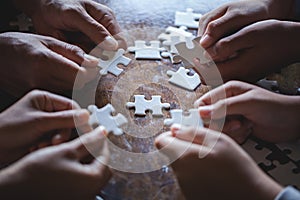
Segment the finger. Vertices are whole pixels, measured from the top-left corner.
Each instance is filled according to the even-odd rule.
[[[80,109],[80,107],[76,102],[72,100],[46,91],[34,90],[28,94],[34,103],[36,107],[40,108],[43,111],[49,112],[58,111],[68,110],[75,109]]]
[[[118,23],[114,14],[112,10],[108,7],[93,1],[89,1],[87,2],[86,3],[86,7],[88,14],[92,17],[98,22],[104,26],[112,36],[114,36],[121,32],[121,29],[119,23]]]
[[[207,27],[210,22],[216,19],[221,17],[225,14],[227,10],[227,6],[223,6],[219,8],[206,14],[207,15],[202,16],[200,20],[199,19],[199,23],[198,36],[203,36],[204,32],[206,32]]]
[[[180,124],[173,124],[171,128],[171,132],[173,136],[179,139],[184,140],[188,142],[196,143],[197,144],[202,145],[203,142],[205,137],[205,134],[199,133],[198,135],[198,128],[188,127],[181,126]]]
[[[76,77],[81,74],[86,74],[86,69],[85,69],[76,63],[53,51],[49,50],[47,57],[47,59],[43,67],[48,70],[49,75],[47,76],[52,77],[54,83],[55,81],[60,82],[61,86],[61,88],[66,89],[73,89],[73,87]],[[50,84],[42,80],[41,79],[41,83],[45,82],[44,85],[48,86]]]
[[[205,115],[205,117],[211,117],[212,120],[224,118],[229,115],[243,115],[243,116],[247,115],[247,109],[249,106],[247,102],[249,97],[241,95],[239,96],[230,97],[226,99],[220,100],[214,104],[206,106],[199,107],[200,115],[200,116]]]
[[[215,103],[226,98],[227,98],[243,94],[244,93],[245,93],[254,87],[256,87],[249,84],[238,81],[230,81],[210,91],[199,98],[194,104],[195,107],[210,105]]]
[[[47,42],[45,45],[51,50],[61,55],[70,60],[71,60],[79,65],[81,65],[84,61],[84,55],[85,55],[84,51],[77,46],[52,38],[48,38]]]
[[[58,129],[74,128],[75,126],[79,126],[88,123],[89,116],[89,112],[84,109],[80,109],[82,110],[68,110],[56,112],[48,113],[44,113],[40,114],[36,117],[39,122],[40,132],[45,132]]]
[[[93,156],[96,158],[96,157],[100,156],[101,152],[102,148],[103,150],[104,143],[107,133],[104,127],[102,126],[100,126],[96,128],[96,129],[89,133],[83,135],[74,141],[73,140],[72,148],[74,148],[75,149],[77,153],[77,157],[81,160],[92,155]]]
[[[211,47],[207,48],[204,54],[205,57],[213,59],[215,61],[221,61],[226,60],[232,57],[236,56],[237,52],[247,49],[252,47],[253,43],[250,42],[253,41],[249,37],[250,34],[245,33],[245,31],[242,31],[221,39],[215,43]]]
[[[93,41],[98,45],[100,45],[103,49],[108,50],[115,50],[119,47],[117,42],[105,27],[90,16],[87,12],[83,12],[73,11],[68,17],[66,20],[74,27],[79,30],[86,35]],[[102,13],[104,17],[104,15],[106,14]]]
[[[236,14],[232,12],[227,12],[225,15],[212,21],[208,24],[205,32],[202,39],[201,39],[200,43],[204,48],[208,48],[223,37],[232,34],[238,30],[251,23],[251,19],[248,18],[250,17],[240,16],[236,16]]]

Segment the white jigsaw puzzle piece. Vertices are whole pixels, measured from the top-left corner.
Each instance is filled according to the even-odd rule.
[[[195,13],[194,14],[193,9],[189,8],[185,10],[187,11],[185,12],[176,11],[175,16],[175,25],[178,26],[185,26],[189,28],[192,28],[197,29],[199,25],[199,20],[202,16],[201,14]]]
[[[115,110],[114,107],[110,104],[108,104],[102,108],[96,108],[98,107],[94,105],[90,105],[88,108],[88,109],[91,113],[89,121],[89,124],[92,126],[97,125],[101,125],[105,127],[108,133],[112,132],[115,135],[122,135],[123,133],[122,129],[120,127],[124,125],[128,122],[126,118],[121,114],[119,112],[116,116],[112,116],[112,113],[116,111]]]
[[[171,115],[172,118],[166,119],[164,120],[164,124],[167,126],[169,126],[173,124],[179,124],[184,126],[195,127],[203,127],[203,122],[200,116],[198,109],[190,109],[186,114],[183,110],[179,109],[174,109],[170,111]]]
[[[196,89],[201,83],[200,76],[196,73],[191,76],[187,74],[191,71],[188,69],[183,68],[185,67],[181,67],[175,72],[170,70],[166,72],[168,73],[167,74],[172,77],[169,80],[169,82],[185,89],[192,91]]]
[[[138,59],[144,59],[157,60],[161,60],[162,58],[160,53],[163,51],[165,51],[165,49],[160,47],[160,42],[158,41],[150,41],[150,45],[146,45],[146,41],[138,40],[136,41],[135,42],[135,46],[133,47],[129,47],[128,50],[129,52],[134,53],[135,51],[135,58]]]
[[[104,60],[100,59],[99,60],[98,66],[101,68],[100,73],[101,75],[105,75],[109,72],[115,75],[116,76],[118,76],[124,71],[118,67],[118,64],[121,64],[125,66],[129,65],[129,64],[131,61],[131,59],[124,56],[125,50],[121,49],[117,49],[119,50],[115,52],[113,51],[104,51],[103,54],[109,58],[108,60]]]
[[[186,37],[190,38],[194,38],[193,34],[189,32],[185,31],[187,30],[187,27],[183,26],[179,27],[180,28],[172,27],[171,26],[166,29],[165,33],[163,33],[158,36],[158,40],[163,41],[171,42],[171,37],[174,36],[179,36],[180,40],[180,41],[184,42]]]
[[[163,114],[162,109],[165,108],[170,108],[170,104],[168,103],[162,103],[161,100],[161,96],[157,95],[152,96],[152,99],[150,100],[146,100],[144,95],[134,95],[135,101],[133,102],[127,102],[126,106],[128,107],[126,108],[130,108],[134,107],[135,109],[135,115],[142,115],[142,116],[146,115],[146,111],[152,111],[152,115],[155,116],[162,116]]]
[[[205,51],[203,47],[201,47],[199,43],[201,38],[202,37],[197,37],[192,40],[192,42],[182,42],[175,45],[179,55],[186,60],[191,64],[193,64],[194,59],[197,58],[199,59],[201,64],[204,64],[209,63],[212,61],[203,55],[204,51]]]

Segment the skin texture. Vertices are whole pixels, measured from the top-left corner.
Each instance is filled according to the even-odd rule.
[[[299,57],[296,52],[299,50],[294,41],[299,41],[299,24],[285,21],[271,20],[269,19],[292,19],[294,11],[294,0],[284,1],[286,2],[272,0],[258,1],[240,1],[227,4],[207,14],[200,20],[199,27],[199,35],[203,36],[200,43],[206,51],[205,55],[215,61],[225,82],[233,79],[254,82],[270,73],[275,71],[292,63],[299,61]]]
[[[67,41],[68,37],[67,35],[80,35],[80,40],[85,40],[90,41],[102,48],[106,50],[115,50],[118,48],[122,48],[126,49],[126,41],[119,35],[121,30],[113,12],[110,8],[90,0],[32,0],[24,2],[23,0],[14,0],[16,7],[28,14],[32,19],[34,26],[38,33],[55,37],[61,40]],[[108,35],[112,39],[107,40]]]
[[[90,200],[94,200],[96,195],[100,192],[102,186],[108,181],[110,174],[108,168],[104,165],[108,159],[108,152],[103,150],[105,146],[104,140],[106,132],[103,127],[99,127],[92,132],[84,135],[77,139],[70,142],[42,149],[30,154],[12,165],[0,171],[0,196],[7,199],[19,199],[25,197],[28,199],[47,199],[67,200],[71,199],[80,200],[85,199]],[[101,156],[98,160],[93,158],[91,160],[91,154]],[[89,161],[86,161],[87,156]]]
[[[182,155],[182,156],[171,165],[174,170],[186,199],[242,199],[273,200],[282,189],[279,185],[261,171],[255,163],[243,149],[227,136],[218,132],[203,128],[194,129],[182,127],[176,125],[171,128],[171,132],[164,133],[157,137],[155,143],[158,149],[169,157]],[[199,155],[205,155],[200,158]]]
[[[236,140],[237,142],[242,143],[249,135],[251,133],[255,136],[261,139],[272,142],[283,142],[299,138],[300,124],[299,125],[300,98],[297,96],[288,96],[274,93],[250,84],[237,81],[231,81],[221,86],[202,96],[195,104],[199,107],[200,115],[204,118],[210,120],[217,120],[226,117],[230,117],[234,116],[238,119],[242,119],[244,121],[235,127],[235,130],[230,130],[225,124],[225,132]],[[216,97],[221,96],[218,94],[225,90],[226,94],[226,98],[211,98],[212,96]],[[225,108],[226,110],[226,116],[221,111]],[[248,130],[250,128],[252,132],[242,130]]]
[[[56,145],[66,141],[70,139],[71,130],[76,126],[78,127],[82,126],[82,131],[86,132],[91,130],[91,128],[87,126],[89,117],[88,111],[79,107],[78,104],[73,101],[63,97],[46,92],[37,90],[31,92],[24,97],[12,106],[0,114],[0,163],[10,163],[20,158],[29,153],[29,151],[32,146],[39,147],[40,143],[43,143],[43,146]]]
[[[8,32],[6,33],[0,34],[0,50],[2,58],[2,66],[6,68],[1,74],[0,81],[1,89],[19,98],[29,91],[36,88],[43,89],[54,92],[61,92],[65,90],[70,90],[74,88],[82,88],[86,83],[92,80],[97,76],[97,59],[86,58],[83,50],[76,46],[65,43],[50,37],[21,33]],[[75,77],[77,78],[76,85],[74,86]]]

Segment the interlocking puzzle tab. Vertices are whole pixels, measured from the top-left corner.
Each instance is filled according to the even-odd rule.
[[[202,16],[201,14],[195,13],[194,14],[193,9],[187,7],[186,12],[182,12],[176,11],[175,16],[175,25],[178,26],[185,26],[189,28],[194,28],[194,29],[198,28],[199,24],[199,20]]]
[[[139,115],[144,116],[146,115],[146,111],[152,111],[152,115],[155,116],[163,116],[162,108],[163,110],[163,108],[167,109],[170,108],[170,104],[168,103],[162,103],[161,100],[161,96],[157,95],[152,96],[152,100],[146,100],[144,95],[134,95],[135,101],[133,102],[129,102],[126,104],[127,108],[131,108],[134,107],[135,109],[135,115]]]
[[[165,49],[160,47],[160,42],[158,41],[150,41],[150,45],[147,45],[146,41],[138,40],[136,41],[135,42],[135,46],[133,47],[129,47],[128,50],[129,52],[134,53],[135,51],[135,58],[138,59],[144,59],[157,60],[161,60],[162,58],[160,54],[163,51],[165,51]]]
[[[91,126],[100,125],[104,126],[109,134],[111,132],[115,135],[122,135],[123,133],[122,129],[120,127],[124,125],[128,122],[126,118],[121,114],[119,112],[116,116],[112,116],[112,113],[116,111],[115,110],[114,107],[110,104],[108,104],[102,108],[96,108],[98,107],[94,105],[90,105],[88,108],[88,109],[91,113],[89,121],[89,123]]]
[[[196,73],[191,76],[187,74],[191,71],[188,69],[183,68],[185,67],[181,67],[175,72],[170,70],[166,72],[168,73],[167,74],[172,77],[169,80],[169,82],[173,84],[188,90],[192,91],[196,89],[201,83],[200,76]]]
[[[163,33],[158,36],[158,40],[163,41],[171,42],[171,37],[174,36],[179,36],[179,40],[182,42],[184,42],[186,37],[190,38],[194,38],[193,34],[189,32],[186,31],[188,27],[182,26],[178,28],[169,26],[166,30],[165,33]]]
[[[201,37],[196,37],[198,38],[194,38],[192,42],[193,45],[189,44],[185,43],[187,42],[182,42],[175,45],[176,48],[180,57],[184,59],[189,62],[189,65],[194,63],[194,59],[199,59],[200,63],[202,64],[206,64],[211,62],[211,60],[207,58],[203,55],[204,51],[205,51],[203,47],[201,47],[200,42]]]
[[[98,66],[101,68],[100,73],[101,75],[105,75],[109,72],[115,75],[116,76],[118,76],[124,71],[118,67],[118,64],[123,64],[121,65],[127,66],[131,61],[131,59],[124,56],[125,50],[121,49],[117,49],[119,50],[115,52],[113,51],[103,51],[103,55],[107,56],[108,58],[108,60],[104,60],[100,59],[99,60]]]
[[[164,120],[164,124],[167,126],[169,126],[173,124],[179,124],[184,126],[195,127],[203,127],[203,122],[200,116],[198,109],[190,109],[186,114],[183,110],[179,109],[174,109],[170,111],[171,115],[172,118]]]

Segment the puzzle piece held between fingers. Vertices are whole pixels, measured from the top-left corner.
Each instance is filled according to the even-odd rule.
[[[122,129],[120,127],[128,122],[126,118],[121,114],[120,113],[115,116],[112,116],[112,113],[116,111],[115,110],[114,107],[110,104],[108,104],[104,107],[99,109],[98,107],[94,105],[90,105],[88,108],[88,109],[91,113],[89,121],[89,124],[92,126],[97,125],[101,125],[105,127],[108,133],[112,132],[115,135],[122,135],[123,133]]]
[[[187,11],[186,12],[182,12],[176,11],[175,18],[175,25],[178,26],[185,26],[189,28],[198,28],[199,24],[199,20],[202,16],[201,14],[193,13],[193,9],[189,8],[185,10]]]
[[[167,71],[167,74],[172,77],[169,80],[169,82],[185,89],[192,91],[196,89],[201,83],[200,76],[196,73],[193,75],[191,76],[187,74],[191,71],[188,69],[183,68],[185,67],[180,67],[177,72],[171,71],[172,70]]]
[[[184,59],[190,63],[188,64],[192,64],[194,63],[194,59],[199,59],[200,63],[202,64],[206,64],[211,62],[211,60],[207,58],[203,55],[204,51],[205,51],[203,47],[201,47],[200,42],[201,37],[197,37],[192,40],[192,44],[194,45],[187,44],[186,42],[182,42],[175,45],[176,48],[180,57]]]
[[[115,75],[116,76],[118,76],[124,71],[118,67],[118,64],[123,64],[121,65],[127,66],[131,61],[131,59],[124,56],[125,50],[119,48],[117,52],[111,51],[104,51],[103,54],[109,58],[108,60],[104,60],[100,59],[99,60],[98,66],[101,68],[100,73],[101,75],[105,75],[109,72]]]
[[[134,95],[135,101],[133,102],[129,102],[125,105],[129,108],[135,107],[135,115],[139,115],[143,116],[146,115],[146,111],[152,111],[152,115],[155,116],[161,116],[163,115],[162,110],[164,108],[170,108],[170,104],[168,103],[161,103],[161,96],[155,95],[156,96],[152,96],[152,100],[146,100],[144,95]]]
[[[136,41],[135,42],[135,46],[133,47],[129,47],[128,50],[129,52],[134,53],[135,51],[135,58],[138,59],[144,59],[157,60],[161,60],[162,58],[160,54],[163,51],[165,51],[165,49],[160,47],[160,42],[158,41],[150,41],[150,45],[148,45],[147,46],[146,41],[138,40]]]
[[[164,124],[167,126],[169,126],[173,124],[179,124],[184,126],[195,127],[203,127],[203,122],[200,116],[198,109],[190,109],[188,113],[185,113],[183,110],[179,109],[175,109],[170,111],[171,115],[172,118],[164,120]]]
[[[178,54],[178,52],[175,46],[177,44],[181,42],[185,42],[188,48],[193,48],[193,41],[194,37],[185,37],[184,40],[181,40],[180,36],[171,36],[171,41],[165,41],[164,40],[163,45],[168,47],[170,52],[171,53]]]

